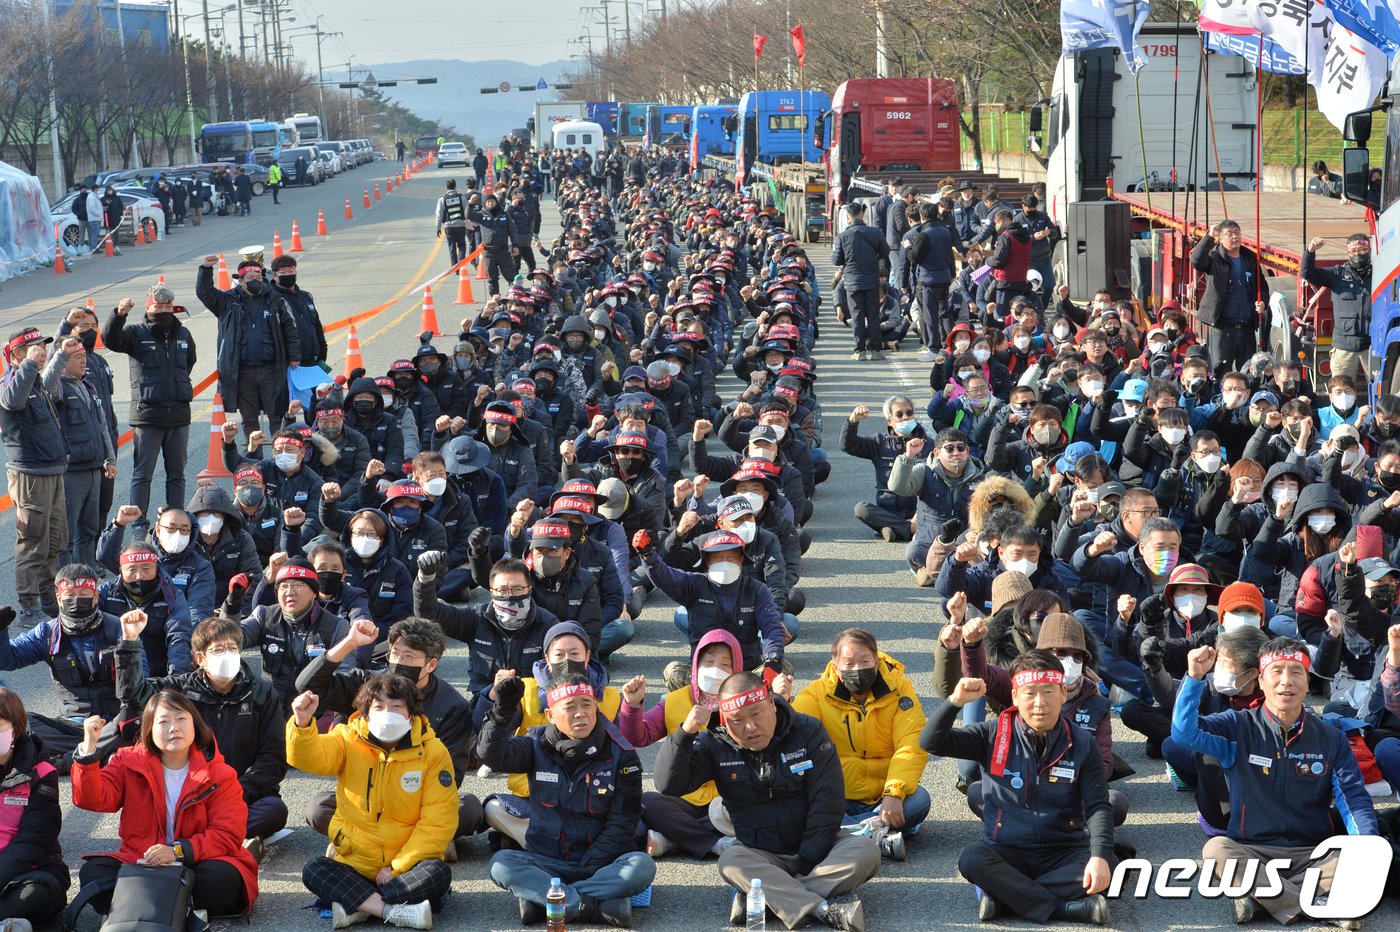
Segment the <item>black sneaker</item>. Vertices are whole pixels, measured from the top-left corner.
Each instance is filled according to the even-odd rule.
[[[859,898],[852,893],[827,900],[827,913],[821,918],[825,924],[842,932],[864,932],[863,906]]]
[[[1107,899],[1100,894],[1094,895],[1070,901],[1065,905],[1065,919],[1085,924],[1106,925],[1109,920],[1109,911]]]
[[[632,907],[630,898],[625,897],[601,901],[597,907],[597,911],[602,921],[613,927],[620,928],[630,928],[632,924]]]
[[[546,912],[544,907],[527,899],[521,898],[518,901],[520,920],[522,925],[528,926],[542,924],[546,919]]]

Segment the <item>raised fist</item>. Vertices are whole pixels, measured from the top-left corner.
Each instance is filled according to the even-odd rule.
[[[673,490],[673,498],[675,505],[679,506],[684,504],[694,492],[694,484],[691,480],[683,478],[675,483]]]
[[[248,438],[248,447],[250,450],[259,448],[266,443],[266,436],[264,432],[259,429],[251,432]]]
[[[652,549],[654,544],[651,534],[642,528],[633,535],[631,542],[632,549],[640,555],[647,555]]]
[[[379,630],[376,624],[368,619],[360,618],[352,622],[346,636],[347,640],[351,643],[353,649],[371,645],[377,641],[379,636]]]
[[[868,417],[870,412],[868,407],[864,405],[860,405],[855,407],[849,417],[850,423],[859,423]]]
[[[1208,672],[1213,668],[1216,658],[1216,652],[1214,646],[1204,645],[1194,649],[1188,653],[1187,659],[1188,663],[1188,675],[1195,679],[1203,679]]]
[[[148,620],[146,613],[138,609],[134,609],[123,614],[120,618],[123,640],[134,641],[138,639],[146,627]]]
[[[98,715],[89,715],[83,722],[84,737],[82,743],[76,750],[75,754],[79,756],[90,755],[96,751],[98,740],[107,721]]]
[[[713,426],[711,421],[704,419],[699,419],[694,422],[692,435],[694,440],[697,441],[704,439],[711,431]]]
[[[962,707],[981,698],[986,695],[986,684],[981,678],[964,677],[959,680],[948,700],[955,706]]]
[[[292,709],[298,727],[303,728],[309,727],[315,717],[319,702],[319,697],[314,693],[308,690],[301,693],[293,700]]]
[[[500,711],[507,714],[513,713],[519,706],[524,695],[525,687],[523,680],[516,676],[512,675],[498,681],[494,686],[495,704]]]
[[[321,488],[321,494],[323,501],[330,502],[334,502],[340,499],[342,492],[341,486],[335,482],[325,482]]]
[[[1111,531],[1104,531],[1097,534],[1086,550],[1090,557],[1098,557],[1112,550],[1118,543],[1117,535]]]
[[[1141,664],[1145,670],[1154,673],[1161,669],[1165,654],[1165,644],[1163,638],[1155,636],[1144,638],[1141,644],[1140,649]]]
[[[115,519],[115,524],[120,527],[125,527],[141,519],[142,517],[142,511],[138,506],[132,505],[124,505],[119,507]]]
[[[447,555],[444,551],[436,550],[428,550],[419,555],[417,559],[418,571],[421,577],[427,579],[436,577],[445,564]]]
[[[483,526],[479,526],[470,532],[468,539],[469,552],[475,555],[480,554],[485,552],[489,544],[491,533],[489,528]]]
[[[926,443],[924,439],[916,437],[909,440],[905,447],[905,455],[912,459],[920,459],[923,453]]]
[[[693,511],[686,511],[679,520],[676,526],[676,534],[680,537],[687,535],[699,522],[699,515]]]
[[[283,510],[284,521],[287,527],[300,527],[305,523],[306,517],[305,511],[299,507],[289,507]]]
[[[386,468],[384,462],[378,459],[371,459],[368,463],[365,470],[365,479],[375,479],[385,474]]]
[[[235,442],[239,428],[239,424],[232,422],[226,422],[221,429],[221,435],[224,443],[231,444]]]

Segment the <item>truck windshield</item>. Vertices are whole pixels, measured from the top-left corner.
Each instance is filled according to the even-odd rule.
[[[272,147],[276,145],[278,141],[278,133],[274,128],[267,130],[261,130],[253,132],[254,145],[258,147]]]
[[[231,134],[206,134],[202,136],[202,150],[204,157],[208,160],[218,160],[232,157],[241,156],[247,152],[249,147],[248,133],[233,133]]]
[[[770,131],[806,130],[808,126],[808,117],[803,114],[783,114],[768,117],[768,127]]]
[[[1396,170],[1392,164],[1387,164],[1382,176],[1381,201],[1379,211],[1384,212],[1400,199],[1400,170]],[[1392,107],[1387,113],[1385,143],[1386,161],[1390,162],[1392,158],[1391,153],[1400,154],[1400,108]],[[1373,168],[1376,163],[1372,161]]]

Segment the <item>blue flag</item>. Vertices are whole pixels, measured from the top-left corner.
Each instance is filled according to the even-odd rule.
[[[1253,64],[1258,64],[1265,72],[1294,75],[1303,75],[1305,71],[1302,64],[1271,38],[1265,37],[1261,60],[1258,36],[1245,36],[1215,32],[1204,32],[1207,50],[1241,57]]]
[[[1394,0],[1324,0],[1324,5],[1331,10],[1335,21],[1365,39],[1385,53],[1387,57],[1394,57],[1400,49],[1400,22],[1391,4]]]
[[[1139,30],[1150,14],[1150,4],[1133,0],[1061,0],[1062,54],[1067,56],[1080,51],[1102,48],[1117,48],[1122,50],[1130,72],[1135,73],[1147,64],[1147,57],[1137,43]]]

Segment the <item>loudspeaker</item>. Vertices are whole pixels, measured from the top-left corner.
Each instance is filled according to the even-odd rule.
[[[1066,261],[1072,301],[1088,302],[1096,291],[1107,288],[1115,300],[1131,298],[1131,218],[1129,204],[1120,201],[1103,200],[1069,203],[1067,212]]]

